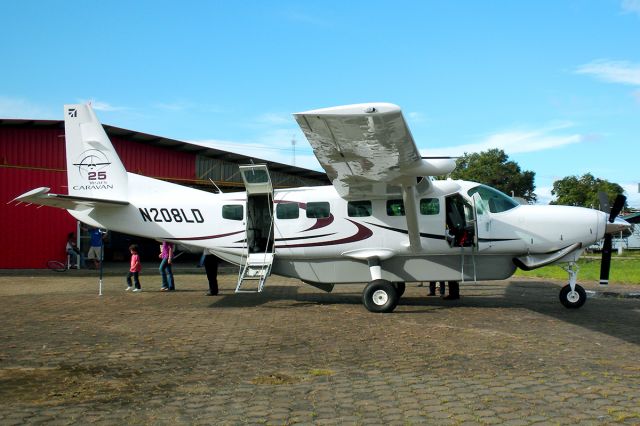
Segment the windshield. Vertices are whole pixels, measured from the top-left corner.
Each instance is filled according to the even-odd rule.
[[[484,185],[480,185],[469,190],[468,194],[471,198],[476,192],[488,207],[491,213],[498,213],[506,211],[518,206],[518,203],[505,194],[493,188]]]

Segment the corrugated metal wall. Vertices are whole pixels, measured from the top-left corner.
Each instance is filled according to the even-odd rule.
[[[211,179],[217,183],[224,185],[225,183],[238,185],[242,185],[242,179],[239,171],[238,164],[229,162],[222,160],[209,158],[197,154],[196,159],[196,175],[198,179],[207,180]]]
[[[221,160],[198,155],[196,158],[196,178],[203,180],[213,179],[220,187],[226,184],[243,185],[241,176],[239,172],[238,164]],[[317,180],[310,179],[275,171],[269,171],[274,187],[311,186],[326,184]]]
[[[67,193],[65,166],[63,131],[57,128],[33,129],[1,127],[0,133],[0,268],[45,268],[47,261],[55,259],[62,260],[66,258],[65,249],[67,233],[75,231],[75,220],[67,212],[62,210],[22,205],[17,206],[5,204],[18,195],[37,187],[48,186],[55,192]]]
[[[64,210],[44,207],[7,205],[8,201],[25,192],[38,187],[47,186],[55,193],[67,193],[64,129],[58,126],[39,128],[28,125],[19,126],[3,125],[0,129],[0,269],[21,268],[44,268],[48,260],[66,258],[65,247],[67,233],[75,231],[76,221]],[[116,137],[111,137],[112,142],[126,168],[131,172],[153,177],[179,181],[184,180],[189,184],[196,180],[206,180],[210,178],[222,185],[227,182],[235,186],[242,186],[242,181],[236,163],[213,159],[175,150]],[[278,172],[272,172],[272,178],[275,186],[286,186],[319,185],[317,180],[301,178]]]
[[[76,221],[64,210],[43,207],[6,205],[8,201],[25,192],[38,187],[49,186],[54,193],[67,193],[67,187],[64,131],[60,128],[38,129],[19,127],[0,127],[0,269],[17,268],[44,268],[48,260],[66,258],[65,249],[67,234],[76,230]],[[112,137],[113,144],[127,169],[132,172],[150,176],[180,180],[195,180],[195,155]]]
[[[50,186],[54,192],[66,192],[66,174],[61,172],[0,167],[0,225],[0,268],[44,268],[48,260],[62,260],[66,258],[65,249],[68,232],[75,232],[76,222],[65,210],[23,205],[18,206],[5,204],[10,200],[29,190],[43,186]]]
[[[0,127],[0,165],[7,166],[27,166],[32,168],[65,169],[64,132],[62,129],[52,128],[38,129],[14,127]]]
[[[111,140],[126,169],[130,172],[156,178],[165,178],[178,180],[183,179],[191,180],[196,179],[194,167],[194,154],[177,151],[166,148],[149,145],[130,141],[120,138],[113,137]]]

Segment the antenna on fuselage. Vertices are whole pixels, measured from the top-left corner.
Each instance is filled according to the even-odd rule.
[[[210,177],[209,179],[212,184],[216,189],[218,192],[218,193],[222,194],[223,192],[215,183]]]

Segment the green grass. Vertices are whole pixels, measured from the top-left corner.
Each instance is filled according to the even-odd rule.
[[[609,280],[610,284],[640,284],[640,253],[629,252],[625,252],[621,257],[614,253],[612,259]],[[600,253],[581,258],[578,262],[579,269],[578,278],[578,282],[599,282],[600,270]],[[553,265],[526,272],[526,271],[517,270],[514,276],[527,277],[534,277],[564,281],[568,280],[568,276],[567,272],[557,265]]]

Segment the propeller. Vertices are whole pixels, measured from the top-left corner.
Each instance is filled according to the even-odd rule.
[[[608,285],[612,250],[612,235],[615,231],[614,227],[608,225],[607,223],[602,251],[602,255],[600,277],[600,285]],[[624,205],[626,198],[623,194],[618,194],[611,208],[608,221],[610,224],[614,224]],[[608,202],[603,204],[603,197],[601,197],[601,206],[604,205],[608,206]]]

